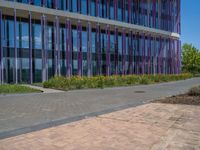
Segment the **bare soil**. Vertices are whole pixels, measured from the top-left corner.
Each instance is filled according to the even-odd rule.
[[[164,103],[175,104],[179,104],[194,105],[200,105],[200,96],[190,96],[187,94],[181,94],[183,95],[174,96],[159,100],[152,101],[155,103]]]

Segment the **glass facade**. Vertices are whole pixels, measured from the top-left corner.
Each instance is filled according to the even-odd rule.
[[[13,9],[13,15],[9,15],[2,13],[0,8],[0,77],[1,83],[24,83],[41,82],[46,80],[55,75],[71,76],[72,75],[87,76],[104,75],[143,74],[174,74],[180,72],[180,58],[181,48],[179,39],[176,39],[152,33],[141,32],[124,28],[113,27],[109,25],[96,24],[85,21],[66,19],[63,23],[58,16],[52,18],[46,15],[41,15],[40,19],[34,17],[32,11],[25,17],[18,16],[18,12]],[[90,0],[14,0],[18,2],[76,13],[114,20],[162,30],[171,32],[180,33],[180,0]]]

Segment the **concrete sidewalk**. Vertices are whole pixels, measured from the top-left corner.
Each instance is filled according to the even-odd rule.
[[[81,90],[71,91],[67,92],[53,93],[29,94],[28,95],[0,96],[0,138],[4,138],[25,133],[42,129],[83,119],[91,116],[95,116],[119,110],[144,104],[149,102],[150,100],[177,94],[185,92],[190,88],[200,83],[200,78],[194,78],[188,80],[175,82],[147,85],[127,87],[109,88],[103,89]]]
[[[28,84],[24,84],[23,86],[26,86],[31,88],[38,89],[39,90],[44,92],[42,93],[59,93],[64,92],[66,91],[58,90],[54,89],[44,88],[40,86],[36,86]]]
[[[91,118],[86,119],[76,122],[42,130],[40,131],[33,132],[6,139],[0,140],[0,150],[14,150],[16,149],[25,150],[29,149],[36,150],[42,149],[47,150],[111,150],[151,150],[167,150],[165,149],[174,150],[200,150],[200,144],[200,106],[178,105],[166,104],[152,103],[123,110]]]

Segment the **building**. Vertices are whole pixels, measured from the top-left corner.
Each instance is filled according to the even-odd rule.
[[[181,60],[180,27],[180,0],[0,0],[0,77],[1,83],[28,83],[44,81],[55,75],[71,76],[74,75],[87,76],[120,74],[118,75],[131,74],[176,74],[180,73]]]

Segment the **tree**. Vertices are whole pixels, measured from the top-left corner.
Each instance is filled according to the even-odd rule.
[[[182,71],[186,72],[190,72],[191,73],[196,74],[200,73],[200,51],[191,44],[184,44],[182,47]]]

